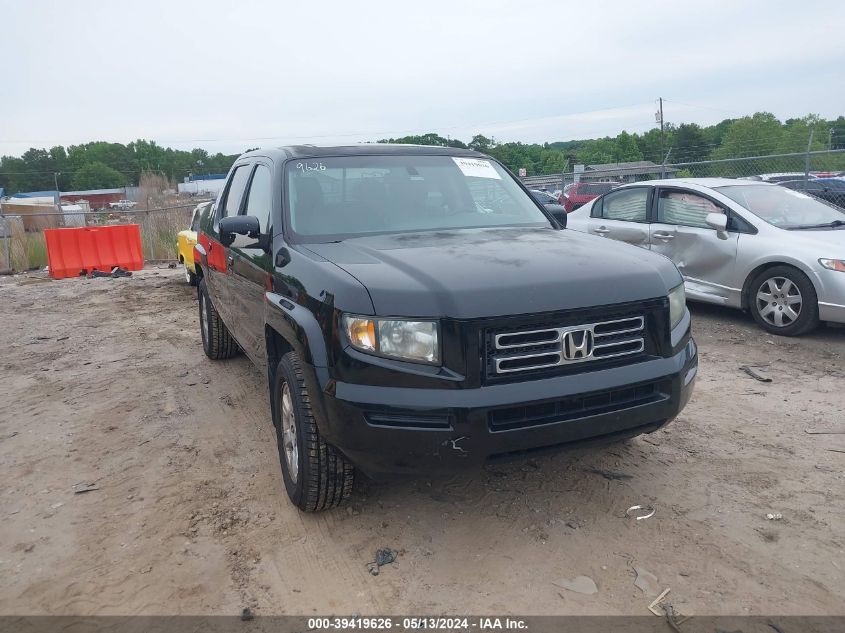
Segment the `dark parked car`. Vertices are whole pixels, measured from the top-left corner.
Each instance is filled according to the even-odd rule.
[[[838,178],[815,178],[817,179],[799,180],[793,180],[777,183],[790,189],[803,192],[825,201],[829,202],[841,208],[845,209],[845,180]]]
[[[528,191],[536,201],[542,205],[550,215],[565,226],[567,212],[563,206],[558,203],[558,199],[548,192],[541,190],[532,189]]]
[[[612,441],[657,430],[676,416],[691,395],[698,361],[680,274],[669,259],[630,246],[562,229],[503,166],[480,153],[452,148],[377,144],[347,147],[298,146],[248,152],[235,161],[220,197],[202,216],[196,249],[200,324],[204,351],[210,359],[226,359],[242,350],[266,376],[286,492],[301,510],[312,511],[334,506],[350,494],[356,467],[370,476],[437,472],[484,464],[488,459],[592,441]]]
[[[560,204],[562,204],[568,213],[576,209],[610,191],[622,185],[622,183],[616,182],[580,182],[574,184],[570,187],[561,195]]]
[[[541,204],[559,204],[559,200],[550,193],[546,191],[542,190],[534,189],[530,189],[529,191],[531,195],[535,198],[535,200]]]

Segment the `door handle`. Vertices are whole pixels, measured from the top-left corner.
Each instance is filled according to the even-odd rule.
[[[673,235],[666,233],[661,232],[659,233],[654,233],[653,236],[659,239],[666,240],[670,240],[674,239],[674,235]]]
[[[602,235],[606,234],[610,232],[608,228],[603,227],[599,227],[599,228],[594,229],[594,233],[596,233]]]
[[[234,261],[234,257],[231,255],[230,254],[227,258],[227,263],[229,268],[231,268],[233,265]]]

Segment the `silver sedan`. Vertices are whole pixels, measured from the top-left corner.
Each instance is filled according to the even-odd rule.
[[[804,194],[770,183],[731,179],[691,178],[638,182],[618,188],[567,215],[567,227],[657,251],[671,259],[683,275],[688,299],[749,310],[759,325],[771,333],[793,337],[810,331],[822,321],[845,323],[845,211]]]

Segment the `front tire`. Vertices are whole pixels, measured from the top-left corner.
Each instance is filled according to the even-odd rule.
[[[819,325],[817,294],[810,279],[799,270],[791,266],[781,265],[764,270],[753,279],[750,285],[748,304],[754,318],[761,327],[770,333],[783,336],[797,336],[810,332]]]
[[[278,447],[284,483],[289,498],[301,511],[314,512],[337,506],[351,494],[354,480],[354,467],[334,448],[326,443],[319,431],[311,409],[311,397],[305,383],[298,355],[291,351],[279,361],[275,372],[273,396],[275,404],[274,411]]]
[[[208,358],[215,360],[229,359],[238,353],[238,345],[220,318],[209,297],[205,278],[199,282],[198,302],[199,306],[199,317],[203,349]]]

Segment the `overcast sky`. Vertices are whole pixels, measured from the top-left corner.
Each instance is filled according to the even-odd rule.
[[[502,141],[542,142],[646,131],[653,126],[657,96],[665,97],[665,121],[708,124],[765,109],[784,119],[815,112],[829,118],[845,113],[845,2],[708,0],[704,2],[437,0],[409,3],[398,0],[198,1],[0,0],[0,153],[18,155],[28,148],[101,140],[127,142],[141,137],[174,147],[234,153],[249,147],[290,143],[356,142],[430,131],[467,140],[478,132]]]

